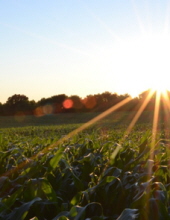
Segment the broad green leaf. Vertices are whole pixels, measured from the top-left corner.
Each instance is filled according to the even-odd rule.
[[[61,147],[56,153],[54,157],[50,160],[50,165],[49,170],[52,171],[50,170],[55,170],[58,165],[59,162],[62,157],[63,153],[63,149]]]
[[[48,181],[49,180],[43,179],[41,179],[41,188],[42,190],[50,201],[56,202],[57,201],[57,197],[55,193],[55,192],[52,187]]]
[[[56,194],[51,185],[45,178],[40,178],[38,179],[30,179],[25,185],[25,189],[23,193],[24,199],[28,201],[34,199],[36,197],[44,198],[44,197],[49,200],[53,202],[55,202],[57,201],[57,197]]]
[[[27,215],[30,208],[34,203],[41,200],[41,198],[36,198],[31,201],[26,203],[25,203],[18,208],[16,208],[12,211],[13,212],[9,214],[6,218],[6,220],[14,220],[12,219],[19,220],[24,220]]]
[[[54,218],[51,220],[59,220],[60,219],[61,220],[60,217],[66,217],[70,214],[69,213],[68,211],[64,211],[60,213]],[[65,220],[65,219],[64,218],[64,220]]]
[[[84,220],[84,219],[93,217],[97,216],[99,217],[103,215],[103,211],[102,207],[100,203],[92,202],[94,203],[90,203],[88,204],[84,207],[80,208],[80,209],[76,217],[75,216],[75,220]]]
[[[75,185],[78,190],[79,191],[80,191],[84,190],[84,186],[80,179],[79,179],[73,171],[72,169],[69,169],[72,175],[73,179]]]
[[[63,216],[62,216],[57,219],[58,220],[69,220],[67,217]]]
[[[21,194],[23,191],[23,187],[20,187],[19,189],[15,191],[11,196],[10,194],[10,197],[2,199],[1,204],[2,202],[2,206],[0,208],[0,212],[2,212],[4,210],[10,210],[10,207],[13,206],[13,205],[18,197],[19,199],[21,195]]]
[[[81,198],[82,194],[83,193],[79,192],[72,198],[71,203],[73,205],[74,205],[78,204]]]
[[[136,209],[125,209],[121,214],[116,220],[134,220],[138,218],[138,210]]]

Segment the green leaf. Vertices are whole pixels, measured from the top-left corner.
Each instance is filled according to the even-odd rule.
[[[83,193],[79,192],[72,198],[71,203],[73,205],[74,205],[78,204],[82,196],[82,194]]]
[[[43,178],[41,180],[41,188],[42,190],[50,201],[56,202],[57,201],[57,197],[55,193],[55,192],[52,187],[48,181],[49,180],[47,180]]]
[[[57,219],[58,220],[69,220],[67,217],[63,216],[62,216]]]
[[[125,209],[121,214],[116,220],[133,220],[137,219],[138,215],[137,211],[138,213],[138,210],[136,209]]]
[[[6,218],[6,220],[14,220],[12,219],[19,220],[24,220],[28,213],[28,211],[32,205],[36,202],[41,200],[41,198],[36,198],[31,201],[26,203],[25,203],[21,206],[19,208],[15,208],[12,212],[12,213],[9,214]]]
[[[76,176],[72,169],[69,169],[72,175],[73,179],[75,185],[78,190],[79,191],[80,191],[84,190],[84,186],[80,179]]]
[[[63,150],[61,147],[56,153],[55,155],[50,161],[49,171],[53,170],[57,167],[60,160],[63,154]]]
[[[60,218],[62,217],[66,217],[67,220],[67,216],[69,215],[69,212],[68,211],[64,211],[60,213],[54,218],[52,220],[61,220]],[[62,220],[63,220],[63,219]]]
[[[36,197],[44,198],[49,200],[53,202],[55,202],[57,201],[57,197],[55,192],[51,185],[48,181],[47,179],[43,178],[39,178],[37,179],[31,179],[24,185],[25,189],[23,193],[23,195],[24,199],[28,201],[34,199]]]
[[[15,203],[16,199],[20,197],[20,196],[23,191],[23,187],[20,187],[18,190],[13,193],[10,197],[6,198],[3,199],[1,203],[2,203],[2,206],[0,208],[0,212],[1,212],[7,209],[7,210],[10,209],[11,206]]]
[[[84,207],[80,208],[80,209],[76,217],[75,216],[75,220],[83,220],[87,218],[91,218],[97,216],[101,216],[103,215],[103,211],[102,207],[100,203],[92,202],[94,203],[90,203],[88,204]]]

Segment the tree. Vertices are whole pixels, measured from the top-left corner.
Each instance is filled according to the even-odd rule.
[[[0,101],[0,115],[3,115],[3,105]]]
[[[27,96],[18,94],[16,94],[8,98],[7,102],[5,104],[5,108],[6,114],[14,115],[15,114],[19,112],[26,112],[28,109],[29,105],[29,101]]]
[[[16,94],[12,96],[8,98],[8,99],[6,103],[7,104],[12,106],[13,105],[19,104],[23,103],[28,102],[28,97],[24,95]]]
[[[83,105],[81,98],[77,95],[73,95],[69,97],[70,101],[71,99],[73,103],[72,110],[74,112],[81,112],[84,106]]]

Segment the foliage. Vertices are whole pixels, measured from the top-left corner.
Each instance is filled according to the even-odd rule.
[[[55,95],[47,98],[43,98],[36,102],[33,100],[30,101],[27,96],[18,94],[12,96],[7,99],[6,103],[2,104],[0,102],[0,115],[35,115],[39,117],[41,116],[62,113],[85,112],[99,112],[104,111],[117,104],[129,96],[128,94],[120,95],[106,91],[100,94],[88,95],[84,98],[79,97],[78,95],[74,95],[68,96],[64,94]],[[141,93],[138,97],[132,98],[130,102],[118,109],[117,111],[137,111],[149,94],[151,90],[148,90]],[[153,112],[155,104],[156,91],[150,99],[144,111]],[[161,96],[160,108],[163,113],[164,109],[163,105],[165,101],[163,96]],[[71,102],[68,105],[64,105],[65,101]],[[167,90],[167,97],[170,97],[170,92]]]
[[[112,129],[90,128],[75,136],[69,138],[65,138],[62,142],[57,142],[75,128],[72,126],[31,127],[13,129],[1,129],[0,138],[0,219],[4,220],[21,219],[25,220],[38,219],[43,220],[47,219],[60,220],[125,220],[161,220],[170,219],[170,176],[169,165],[170,157],[169,140],[162,139],[162,133],[158,133],[155,147],[151,146],[151,135],[150,128],[145,125],[139,125],[135,127],[132,133],[125,137],[124,134],[126,127],[122,125]],[[116,148],[121,144],[118,152],[113,159],[112,155]]]

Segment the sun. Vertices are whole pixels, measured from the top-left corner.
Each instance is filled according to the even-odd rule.
[[[164,95],[164,93],[165,95],[168,90],[166,86],[165,87],[163,83],[162,85],[158,80],[156,84],[156,82],[152,84],[151,89],[152,91],[156,91],[156,92]]]
[[[144,53],[142,54],[144,62],[145,62],[144,65],[146,65],[145,69],[147,76],[146,74],[146,79],[150,85],[151,88],[159,92],[164,92],[170,88],[169,79],[170,81],[170,65],[169,61],[170,53],[170,47],[169,36],[161,34],[153,34],[151,35],[146,37],[143,41],[143,46],[145,50],[146,51],[140,51]]]
[[[136,94],[144,91],[150,88],[157,91],[161,92],[165,92],[166,90],[170,90],[170,39],[170,34],[156,33],[145,33],[144,35],[140,35],[130,39],[126,39],[123,41],[121,41],[117,51],[117,57],[119,57],[120,62],[116,62],[120,65],[117,69],[117,73],[124,73],[126,76],[126,81],[122,82],[123,87],[129,89],[130,92]]]
[[[165,94],[168,89],[169,87],[170,89],[169,80],[170,79],[168,75],[166,77],[165,72],[160,73],[155,71],[156,74],[150,78],[148,75],[148,80],[150,85],[150,89],[159,93],[164,94]]]

